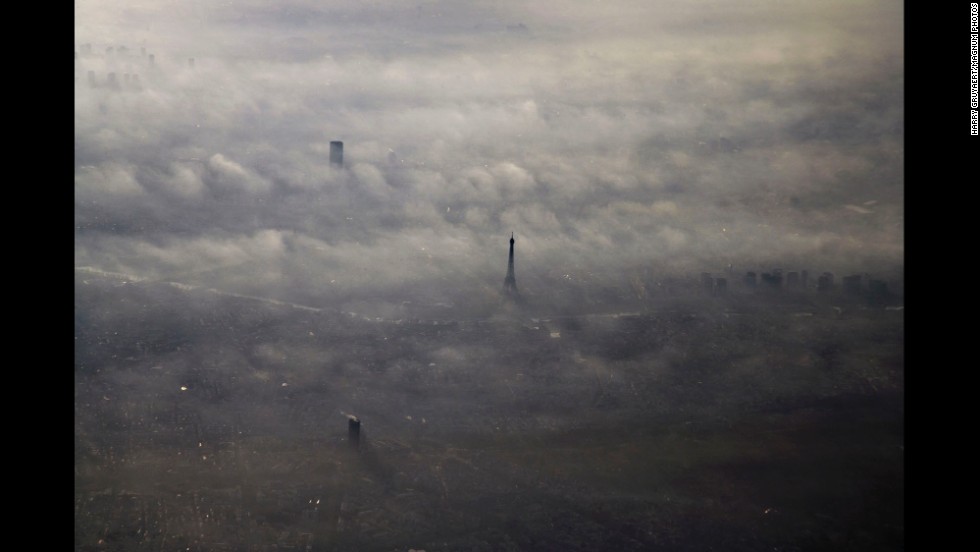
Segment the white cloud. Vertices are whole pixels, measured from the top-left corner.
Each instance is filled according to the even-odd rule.
[[[76,201],[92,201],[99,202],[106,201],[110,202],[119,197],[126,198],[142,195],[144,191],[134,175],[135,169],[132,165],[123,165],[116,163],[107,163],[97,167],[88,166],[82,167],[76,174],[75,187]]]
[[[210,177],[209,182],[218,192],[244,192],[250,194],[258,194],[267,193],[270,189],[270,184],[263,179],[233,160],[227,158],[222,154],[218,153],[211,156],[207,162]]]
[[[170,193],[182,198],[195,199],[202,197],[205,187],[201,177],[201,167],[200,163],[189,164],[175,163],[171,167],[171,173],[164,182],[164,189],[166,193]]]

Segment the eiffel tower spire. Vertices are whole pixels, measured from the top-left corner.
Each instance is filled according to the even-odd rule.
[[[518,291],[514,271],[514,245],[515,241],[512,233],[510,241],[508,268],[507,274],[504,281],[504,292],[513,296],[518,296]]]

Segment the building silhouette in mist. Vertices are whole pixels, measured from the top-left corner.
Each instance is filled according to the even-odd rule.
[[[355,449],[359,448],[360,444],[360,429],[361,421],[355,416],[348,416],[348,442],[351,447]]]
[[[714,291],[715,295],[727,295],[727,279],[720,277],[714,279]]]
[[[516,281],[514,269],[514,245],[515,241],[512,233],[510,240],[509,253],[509,257],[507,274],[504,281],[503,288],[504,292],[509,296],[515,298],[519,296],[518,290],[516,285]]]
[[[706,272],[702,272],[700,277],[701,279],[701,285],[703,292],[710,295],[713,291],[714,281],[710,273]]]
[[[832,273],[828,272],[824,272],[818,277],[817,286],[817,290],[820,292],[828,292],[832,290],[834,286],[834,277]]]
[[[773,269],[772,273],[763,273],[761,276],[761,281],[768,286],[769,289],[776,290],[782,289],[783,279],[782,269]]]
[[[342,168],[343,166],[343,141],[330,141],[330,165]]]
[[[880,305],[886,303],[891,294],[889,292],[885,281],[876,279],[870,279],[868,282],[868,299],[871,304],[876,305]]]
[[[852,295],[857,295],[861,293],[862,289],[862,284],[861,275],[850,275],[842,278],[841,282],[844,293]]]
[[[798,300],[802,293],[815,290],[822,295],[840,296],[867,301],[871,306],[885,306],[901,300],[900,295],[888,289],[888,285],[884,280],[872,278],[870,273],[853,274],[840,277],[839,283],[835,281],[835,275],[831,272],[821,272],[811,287],[808,270],[785,271],[780,268],[775,268],[770,271],[759,273],[747,271],[741,279],[734,278],[714,277],[708,272],[701,272],[696,284],[692,282],[690,291],[719,298],[735,290],[729,290],[729,280],[735,287],[740,280],[742,285],[739,289],[744,293],[765,295],[783,290],[791,292]]]

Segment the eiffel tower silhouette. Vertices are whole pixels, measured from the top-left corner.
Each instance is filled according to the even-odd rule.
[[[508,296],[515,297],[519,297],[519,293],[516,285],[516,281],[514,271],[514,245],[515,241],[512,233],[510,240],[509,258],[507,275],[506,275],[503,286],[503,290]]]

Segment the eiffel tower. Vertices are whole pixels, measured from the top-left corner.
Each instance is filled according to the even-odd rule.
[[[518,297],[519,293],[516,285],[516,281],[514,271],[514,245],[515,241],[512,233],[510,240],[510,245],[508,266],[508,270],[503,285],[503,289],[506,294],[512,297]]]

